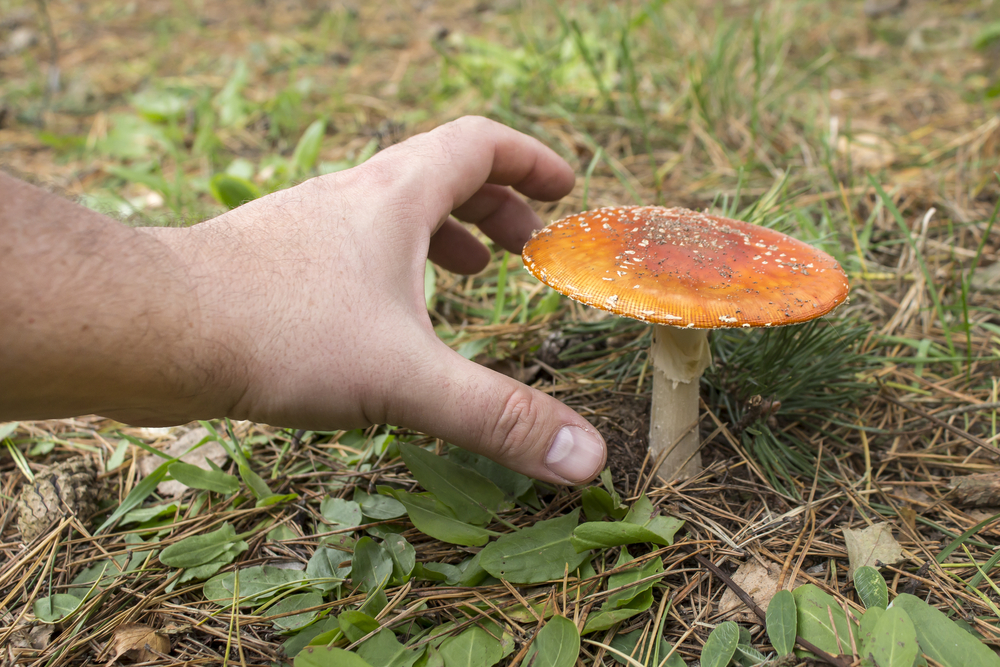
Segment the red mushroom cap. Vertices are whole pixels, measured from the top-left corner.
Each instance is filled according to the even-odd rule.
[[[824,315],[846,300],[849,290],[847,276],[836,261],[827,254],[780,232],[748,223],[679,208],[629,206],[598,209],[568,216],[535,233],[522,252],[525,267],[539,280],[581,303],[642,321],[698,329],[777,326],[804,322]]]

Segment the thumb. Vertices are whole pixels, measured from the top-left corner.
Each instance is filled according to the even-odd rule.
[[[400,411],[390,409],[390,422],[425,432],[487,457],[507,467],[534,478],[560,484],[581,484],[593,478],[603,469],[606,457],[606,445],[596,429],[578,414],[559,401],[537,390],[469,361],[437,340],[434,358],[414,380],[396,406]]]

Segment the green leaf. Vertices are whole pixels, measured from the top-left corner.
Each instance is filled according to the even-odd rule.
[[[616,624],[631,617],[646,611],[651,607],[654,600],[652,590],[645,590],[632,598],[617,608],[605,609],[589,615],[585,624],[582,634],[588,634],[609,629]]]
[[[324,602],[320,594],[313,592],[291,595],[269,608],[267,612],[267,616],[274,616],[319,606]],[[319,614],[319,610],[315,610],[272,619],[272,623],[279,632],[291,632],[302,628],[310,624]]]
[[[423,656],[424,650],[412,650],[407,648],[396,639],[392,630],[384,629],[358,646],[357,651],[358,655],[371,664],[381,667],[410,667]]]
[[[349,641],[354,642],[359,640],[373,631],[379,629],[379,623],[371,616],[358,610],[348,610],[341,613],[338,617],[340,628],[344,635]]]
[[[209,191],[216,200],[231,210],[260,197],[261,193],[254,183],[243,178],[225,173],[216,173],[209,182]]]
[[[611,495],[604,489],[600,487],[587,487],[581,494],[581,504],[585,515],[589,521],[599,521],[608,516],[616,520],[622,520],[628,513],[628,509],[622,505],[618,494]]]
[[[573,667],[578,659],[580,651],[580,636],[576,624],[566,617],[560,616],[554,616],[537,632],[525,659],[525,664],[552,667]]]
[[[811,584],[805,584],[794,589],[792,593],[796,604],[798,635],[825,651],[834,655],[838,655],[850,651],[852,634],[857,638],[858,628],[853,618],[849,621],[841,607],[833,597]]]
[[[293,667],[371,667],[373,666],[357,654],[340,648],[324,646],[307,646],[296,655],[293,662]]]
[[[701,667],[726,667],[733,658],[738,644],[739,636],[739,630],[737,624],[731,621],[726,621],[718,626],[711,632],[702,649],[701,662]]]
[[[859,597],[866,609],[877,608],[886,609],[888,605],[888,590],[886,582],[878,570],[870,566],[863,566],[854,571],[854,585]]]
[[[899,607],[907,613],[914,626],[918,643],[922,652],[928,657],[946,667],[998,667],[1000,660],[990,648],[952,621],[943,613],[913,595],[901,594],[895,598],[891,608]]]
[[[305,174],[312,170],[317,161],[326,127],[326,121],[321,118],[312,122],[304,132],[296,146],[291,160],[298,174]]]
[[[880,667],[912,667],[919,650],[914,626],[907,613],[901,607],[894,607],[886,610],[872,632],[871,639],[866,644],[866,650]]]
[[[572,538],[572,546],[579,551],[585,551],[591,549],[603,549],[630,544],[643,543],[652,543],[668,547],[672,542],[661,535],[639,525],[621,522],[588,522],[575,527]]]
[[[352,569],[350,561],[354,540],[346,535],[335,535],[322,538],[313,555],[307,563],[306,576],[312,586],[323,592],[328,592],[337,588],[344,579],[350,575]]]
[[[534,481],[525,475],[514,471],[488,458],[461,448],[453,447],[448,453],[448,458],[457,463],[467,468],[471,468],[494,483],[497,487],[501,489],[508,499],[517,499],[534,488]]]
[[[112,525],[128,512],[141,504],[150,495],[154,492],[157,486],[166,475],[170,465],[179,459],[172,458],[159,465],[156,469],[135,486],[118,507],[101,525],[95,532],[95,536]]]
[[[263,602],[277,595],[287,589],[302,588],[304,573],[298,570],[291,570],[269,566],[255,566],[239,570],[239,606],[245,606]],[[222,606],[232,605],[236,583],[236,572],[227,572],[209,579],[203,586],[203,594],[206,599]]]
[[[867,645],[871,640],[874,630],[885,611],[885,609],[878,607],[872,607],[862,614],[859,625],[859,639],[857,642],[858,649],[862,657],[867,657],[869,652],[867,649]]]
[[[265,481],[245,463],[239,461],[238,466],[241,477],[257,500],[267,498],[273,495],[270,489]]]
[[[763,654],[752,647],[752,645],[741,643],[737,645],[734,655],[734,661],[745,667],[751,667],[766,662],[767,658]]]
[[[394,519],[406,515],[406,508],[397,500],[391,497],[383,495],[372,495],[356,489],[354,499],[359,505],[364,516],[379,521]]]
[[[356,543],[352,562],[352,581],[361,588],[361,590],[369,593],[385,587],[393,572],[393,562],[387,550],[368,536],[362,538]]]
[[[652,588],[657,581],[656,579],[650,579],[641,584],[633,586],[629,585],[657,574],[663,571],[662,558],[652,558],[640,567],[628,569],[613,575],[609,576],[607,586],[609,591],[625,587],[609,596],[601,609],[606,611],[625,606],[629,602],[638,595]],[[622,548],[616,568],[620,567],[633,560],[627,550]]]
[[[396,534],[385,536],[384,546],[392,561],[392,583],[400,585],[406,582],[410,577],[416,564],[414,547],[401,535]]]
[[[300,631],[284,642],[282,647],[286,656],[290,657],[294,657],[317,637],[323,634],[335,632],[339,633],[339,621],[334,617],[329,616],[319,620],[313,624]]]
[[[466,546],[481,546],[487,543],[492,533],[486,529],[463,522],[457,518],[452,510],[432,496],[413,494],[400,490],[390,489],[389,493],[405,507],[411,521],[418,530],[430,536],[445,542]]]
[[[791,654],[795,646],[797,617],[795,600],[793,594],[786,590],[781,590],[774,595],[768,604],[766,615],[766,626],[768,638],[779,656]]]
[[[457,636],[446,639],[440,646],[439,651],[444,661],[445,667],[490,667],[503,658],[502,644],[478,626],[472,626]]]
[[[536,583],[562,578],[565,570],[573,571],[590,556],[587,552],[578,553],[571,543],[571,537],[578,521],[579,508],[567,515],[539,522],[529,527],[501,537],[484,548],[480,555],[480,565],[493,576],[518,584]]]
[[[205,564],[214,561],[227,551],[232,543],[237,542],[238,538],[232,526],[227,521],[218,530],[202,535],[196,535],[182,540],[164,549],[159,556],[160,562],[170,567],[189,568]],[[246,543],[241,541],[243,549],[247,548]]]
[[[429,260],[425,262],[424,283],[425,306],[429,310],[433,309],[436,300],[435,296],[436,284],[436,272],[433,263]]]
[[[198,466],[179,461],[168,466],[168,473],[173,479],[190,488],[201,489],[223,494],[233,494],[238,492],[240,488],[239,480],[235,476],[225,473],[212,470],[207,470]]]
[[[459,520],[468,523],[484,525],[498,512],[508,507],[504,494],[495,484],[480,474],[443,457],[437,456],[419,447],[402,442],[399,447],[403,459],[413,475],[424,488],[453,510]]]
[[[68,594],[55,594],[50,596],[36,600],[33,606],[35,616],[44,623],[55,623],[66,618],[80,607],[83,602],[81,598]]]
[[[683,525],[683,521],[669,516],[657,515],[654,507],[646,495],[642,495],[636,502],[626,516],[624,522],[639,525],[660,536],[666,542],[653,542],[660,544],[668,545],[673,544],[673,538],[675,534]]]
[[[336,526],[347,527],[355,527],[361,525],[362,521],[362,509],[358,503],[350,500],[338,498],[325,497],[321,502],[320,511],[324,521],[329,524]]]

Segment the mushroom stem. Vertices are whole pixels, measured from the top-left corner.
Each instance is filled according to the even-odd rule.
[[[700,439],[698,424],[699,408],[699,378],[711,362],[707,330],[655,325],[653,332],[653,343],[650,352],[654,370],[649,441],[650,458],[653,463],[668,451],[657,472],[666,481],[694,476],[701,470]]]

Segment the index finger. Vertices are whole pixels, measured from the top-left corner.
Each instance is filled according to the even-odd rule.
[[[403,170],[396,174],[396,184],[407,188],[430,204],[436,216],[435,223],[464,203],[486,183],[509,186],[531,198],[544,201],[557,200],[572,191],[576,176],[568,163],[538,140],[489,119],[471,116],[462,118],[410,139],[384,151],[374,158],[389,163],[393,171]]]

